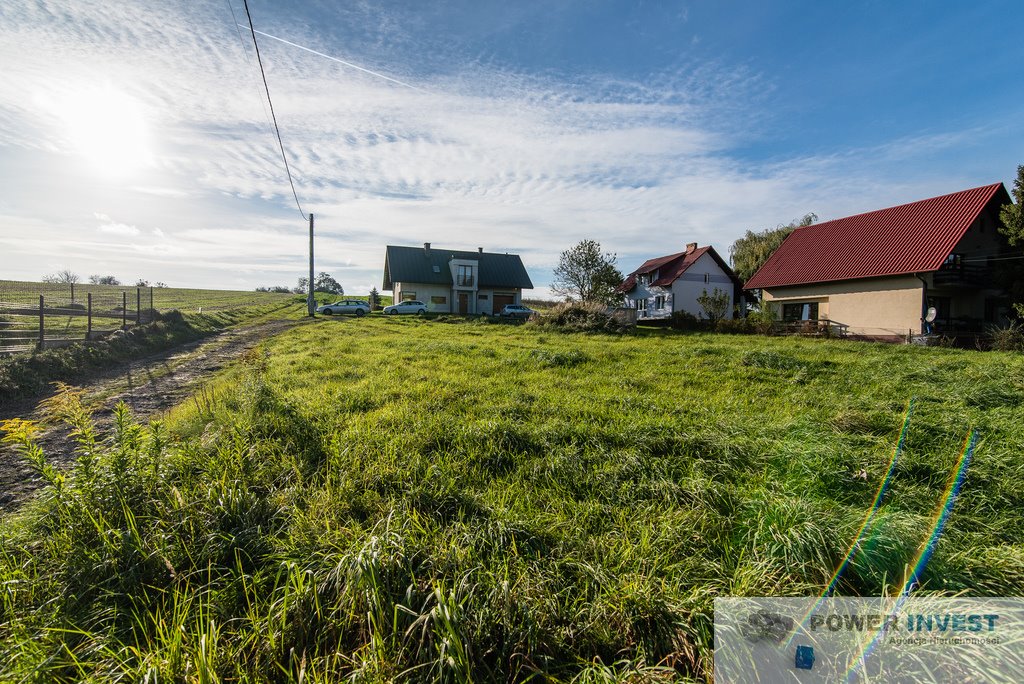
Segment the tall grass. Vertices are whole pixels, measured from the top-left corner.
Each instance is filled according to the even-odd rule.
[[[0,527],[0,680],[74,681],[659,681],[710,678],[713,598],[722,595],[803,595],[822,591],[860,528],[898,437],[907,398],[917,396],[917,406],[889,493],[839,583],[840,593],[877,594],[894,590],[920,544],[968,428],[983,432],[963,494],[923,578],[923,591],[1010,595],[1024,591],[1019,539],[1023,530],[1024,362],[1014,355],[826,341],[641,332],[634,336],[558,334],[527,326],[450,326],[421,321],[371,318],[303,326],[271,341],[160,423],[143,427],[119,407],[111,436],[96,434],[73,389],[51,401],[49,411],[73,425],[79,460],[75,470],[57,474],[34,445],[32,424],[8,423],[8,438],[49,484],[38,499]]]

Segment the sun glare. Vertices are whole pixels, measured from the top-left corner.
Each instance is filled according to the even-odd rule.
[[[107,177],[120,178],[136,172],[151,161],[148,128],[144,109],[136,99],[106,84],[105,86],[84,88],[68,94],[61,103],[59,114],[65,124],[65,133],[77,152],[87,159],[97,172]]]

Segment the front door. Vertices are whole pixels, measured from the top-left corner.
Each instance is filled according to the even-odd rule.
[[[458,295],[458,312],[461,314],[468,314],[468,303],[469,297],[468,293],[461,293],[461,291]]]

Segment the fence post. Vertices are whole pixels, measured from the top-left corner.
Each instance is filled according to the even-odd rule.
[[[70,293],[71,303],[75,303],[74,282],[70,283]]]
[[[126,291],[122,291],[122,330],[126,330],[126,318],[127,308]]]
[[[150,305],[149,309],[150,313],[149,314],[151,322],[155,316],[154,304],[153,293],[153,288],[151,285],[149,289],[150,301]]]
[[[137,288],[136,295],[136,326],[140,325],[141,319],[141,288]]]
[[[92,293],[87,293],[87,325],[86,340],[90,340],[92,331]]]
[[[39,323],[38,344],[38,348],[41,352],[44,347],[44,296],[39,294]]]

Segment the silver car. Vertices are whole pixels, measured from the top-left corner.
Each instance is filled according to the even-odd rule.
[[[340,301],[318,307],[316,311],[325,315],[346,314],[352,314],[358,317],[368,314],[371,310],[368,302],[361,300],[340,300]]]
[[[528,307],[518,304],[508,304],[501,309],[498,314],[499,317],[508,318],[516,318],[527,319],[537,312]]]
[[[416,300],[410,300],[384,307],[383,314],[425,314],[427,310],[426,306],[423,302]]]

